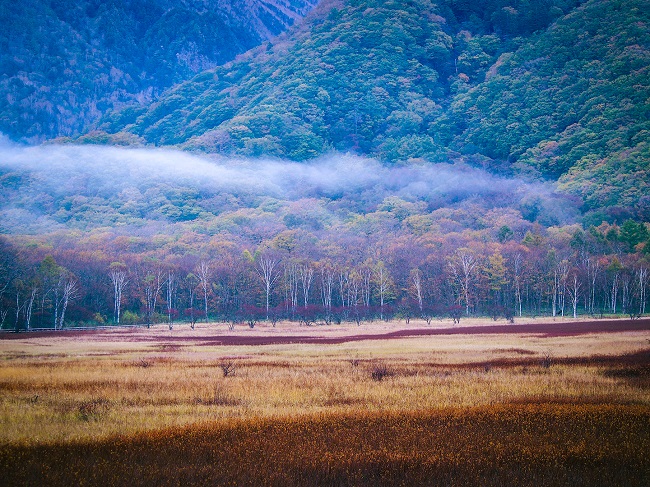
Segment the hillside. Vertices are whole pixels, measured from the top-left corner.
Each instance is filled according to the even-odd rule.
[[[507,160],[522,172],[534,171],[551,179],[559,178],[560,188],[583,198],[586,210],[610,208],[614,211],[630,211],[634,206],[640,219],[650,220],[649,184],[650,138],[650,10],[646,1],[591,1],[562,19],[541,35],[534,37],[513,54],[503,55],[491,69],[485,82],[455,98],[448,116],[455,124],[451,145],[465,152],[478,152],[498,160]],[[596,224],[608,214],[597,213],[592,218]]]
[[[237,323],[274,315],[306,322],[360,321],[395,316],[485,316],[602,314],[641,316],[646,310],[650,248],[648,177],[648,14],[643,1],[590,0],[582,4],[560,0],[460,2],[446,1],[325,0],[286,33],[169,89],[151,104],[144,100],[119,110],[97,109],[98,129],[31,147],[0,135],[0,327],[30,328],[32,313],[58,329],[68,322],[92,326],[120,320],[117,277],[132,280],[124,302],[124,323],[196,318],[199,296],[203,315]],[[86,121],[84,92],[42,89],[33,99],[35,107],[51,109],[53,120]],[[96,78],[102,70],[86,70],[79,62],[77,75],[65,70],[65,82],[86,84],[99,97],[108,93]],[[197,22],[174,23],[160,31],[174,34]],[[25,110],[13,121],[28,123],[33,112]],[[33,26],[26,37],[50,31]],[[237,4],[247,12],[260,3]],[[42,57],[43,67],[52,62],[47,50]],[[63,297],[72,301],[66,315]]]
[[[59,136],[77,136],[91,129],[94,122],[108,110],[131,104],[146,104],[156,99],[163,90],[203,70],[226,62],[243,52],[280,33],[311,9],[317,0],[185,0],[178,2],[167,0],[26,0],[19,2],[0,1],[0,131],[13,138],[36,142]]]
[[[648,68],[650,34],[646,1],[591,0],[578,7],[577,2],[553,1],[517,2],[483,2],[480,6],[451,1],[383,2],[384,1],[323,1],[300,28],[221,67],[206,71],[168,91],[158,102],[146,107],[125,110],[105,117],[102,128],[109,133],[123,132],[155,145],[175,145],[187,149],[252,156],[268,155],[296,160],[307,160],[332,150],[353,152],[392,162],[419,158],[436,162],[462,159],[496,170],[560,180],[560,188],[583,199],[594,220],[634,217],[648,220],[647,187],[648,125],[650,117]]]
[[[142,113],[127,111],[112,119],[105,126],[109,132],[133,122],[127,130],[154,144],[182,144],[186,147],[251,155],[263,154],[300,160],[309,159],[333,148],[340,151],[354,150],[389,160],[403,160],[411,157],[446,158],[448,150],[439,143],[438,129],[432,124],[440,117],[454,92],[459,89],[459,79],[481,80],[489,67],[503,50],[513,48],[522,39],[495,35],[495,31],[503,32],[493,21],[483,21],[473,12],[463,10],[454,2],[434,2],[426,0],[410,2],[367,0],[367,1],[323,1],[302,28],[225,66],[202,73],[191,81],[176,87]],[[492,19],[489,3],[479,11],[485,19]]]

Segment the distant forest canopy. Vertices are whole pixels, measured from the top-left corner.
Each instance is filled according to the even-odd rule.
[[[581,198],[587,224],[620,223],[628,218],[650,221],[649,157],[650,111],[650,11],[645,0],[487,0],[479,2],[459,0],[328,0],[228,2],[186,2],[33,0],[17,4],[6,1],[0,8],[0,22],[11,27],[0,32],[0,129],[15,140],[41,140],[59,136],[57,141],[95,144],[174,146],[185,150],[250,157],[273,157],[306,162],[333,151],[370,156],[388,164],[460,161],[496,172],[557,181],[559,191]]]
[[[463,2],[465,1],[323,1],[298,28],[228,64],[202,73],[168,91],[156,103],[131,107],[106,115],[97,131],[81,139],[85,142],[127,141],[246,156],[272,156],[300,161],[314,158],[332,150],[368,155],[390,164],[415,160],[434,162],[461,160],[497,171],[558,180],[560,190],[580,197],[598,225],[600,219],[612,222],[641,205],[648,206],[650,110],[650,12],[645,1],[590,0],[585,2],[558,0]]]
[[[3,150],[1,158],[14,164],[3,176],[2,238],[0,252],[0,317],[6,329],[33,327],[190,321],[206,318],[236,323],[290,318],[309,324],[389,318],[429,320],[436,317],[488,316],[511,319],[519,315],[625,314],[632,317],[645,312],[650,254],[649,225],[629,219],[619,223],[585,227],[575,222],[579,215],[576,202],[554,192],[551,183],[529,183],[502,177],[466,165],[428,164],[389,167],[361,158],[336,156],[311,164],[276,161],[214,161],[179,152],[74,146],[15,147]],[[39,161],[46,161],[52,173],[43,173]]]
[[[533,224],[523,237],[506,224],[477,230],[437,232],[408,229],[408,210],[401,201],[394,201],[376,214],[352,219],[339,227],[309,231],[299,227],[273,234],[254,245],[242,235],[225,231],[208,235],[186,226],[182,233],[137,235],[99,229],[86,233],[69,232],[43,237],[0,238],[0,317],[3,329],[24,330],[43,327],[54,328],[116,324],[194,324],[198,321],[222,321],[232,328],[241,323],[253,327],[260,321],[294,320],[302,324],[333,324],[384,319],[415,320],[452,319],[455,323],[468,316],[484,316],[512,321],[521,316],[641,316],[646,312],[650,254],[649,227],[629,220],[620,226],[604,224],[584,231],[576,225],[545,228]],[[258,233],[280,223],[269,217]],[[247,216],[241,215],[237,225],[248,227]]]

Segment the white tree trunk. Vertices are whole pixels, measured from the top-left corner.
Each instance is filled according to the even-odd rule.
[[[196,270],[199,280],[203,294],[204,305],[204,309],[206,324],[209,320],[208,305],[208,295],[210,287],[209,281],[209,277],[210,267],[208,263],[202,260],[197,266]]]
[[[59,319],[58,329],[62,329],[64,325],[65,314],[70,300],[76,297],[78,289],[77,282],[71,279],[65,282],[63,288],[62,292],[61,307],[61,311]]]
[[[305,265],[300,268],[299,272],[302,285],[303,293],[303,298],[304,306],[307,307],[308,305],[310,289],[312,284],[313,276],[313,269]]]
[[[270,304],[270,296],[273,286],[280,275],[276,270],[278,260],[265,257],[261,257],[258,262],[257,269],[258,273],[262,279],[265,287],[266,299],[266,316],[268,321]]]
[[[109,276],[113,285],[114,293],[114,319],[116,324],[120,323],[121,308],[122,296],[124,288],[128,282],[127,277],[127,272],[123,269],[114,268],[110,271]]]

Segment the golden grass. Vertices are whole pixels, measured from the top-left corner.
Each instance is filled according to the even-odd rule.
[[[374,485],[372,479],[385,479],[379,484],[505,484],[584,485],[607,477],[601,485],[640,485],[650,474],[647,456],[650,426],[650,332],[627,332],[558,337],[527,335],[446,335],[324,344],[285,344],[250,346],[219,346],[207,339],[226,335],[224,327],[203,325],[196,330],[154,328],[128,333],[112,330],[73,337],[64,333],[0,341],[0,471],[13,472],[1,485],[122,485],[151,485],[230,482],[240,485]],[[316,336],[357,332],[357,327],[283,327],[237,330],[236,334]],[[224,378],[222,364],[234,363],[235,371]],[[135,454],[141,473],[127,459]],[[387,373],[379,381],[372,373],[382,369]],[[379,324],[389,331],[396,325]]]
[[[149,430],[231,418],[256,418],[319,414],[325,412],[414,411],[511,403],[561,401],[650,405],[650,389],[624,375],[606,374],[615,364],[617,357],[647,348],[648,334],[643,332],[554,337],[495,335],[456,335],[361,341],[327,345],[314,344],[247,346],[203,346],[205,336],[213,336],[216,330],[205,326],[187,342],[185,331],[140,330],[133,342],[112,331],[73,338],[60,335],[0,341],[0,391],[0,443],[36,443],[103,438],[118,433],[133,434]],[[371,378],[374,368],[384,366],[389,375],[379,382]],[[235,374],[224,378],[221,365],[225,361],[235,364]],[[548,353],[554,364],[546,369],[541,362]],[[591,361],[592,356],[610,357],[610,363]],[[315,333],[302,327],[294,333]],[[273,330],[253,331],[257,333],[277,333]]]

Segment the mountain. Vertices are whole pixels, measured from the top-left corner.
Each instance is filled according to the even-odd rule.
[[[647,1],[590,1],[558,21],[546,31],[533,37],[514,53],[503,54],[489,72],[484,82],[455,98],[446,117],[455,124],[450,144],[463,152],[478,152],[494,159],[508,160],[521,172],[533,171],[553,179],[559,178],[560,189],[580,196],[585,201],[584,210],[597,212],[594,223],[607,216],[598,209],[610,207],[610,213],[635,210],[640,218],[650,220],[650,146],[650,12]]]
[[[199,72],[231,60],[237,55],[280,33],[309,11],[318,0],[181,0],[26,0],[19,2],[1,0],[0,6],[0,131],[13,138],[35,142],[59,136],[76,136],[89,130],[97,119],[108,110],[131,104],[151,103],[166,88]]]
[[[650,220],[648,173],[650,118],[650,15],[646,0],[486,0],[479,2],[456,0],[309,0],[187,1],[122,0],[100,1],[32,0],[19,4],[2,2],[0,20],[10,28],[0,33],[2,72],[0,80],[0,129],[15,139],[39,141],[56,137],[83,143],[168,146],[202,152],[306,161],[333,151],[369,156],[388,163],[460,161],[492,171],[554,181],[560,191],[579,198],[589,223]]]
[[[300,26],[228,64],[204,72],[170,89],[157,102],[113,113],[103,119],[102,130],[157,145],[174,145],[187,149],[252,156],[267,155],[305,161],[331,150],[350,151],[395,163],[419,158],[436,162],[461,159],[498,171],[516,172],[559,181],[562,190],[583,198],[585,211],[599,213],[593,218],[648,217],[643,199],[648,192],[648,148],[650,39],[647,1],[590,0],[584,3],[560,0],[463,2],[454,0],[430,1],[327,0],[321,3]]]
[[[462,79],[480,80],[501,52],[516,46],[520,39],[513,40],[493,12],[498,2],[489,2],[480,9],[474,9],[465,2],[419,0],[410,2],[369,0],[340,2],[330,1],[321,2],[303,26],[227,65],[202,73],[192,80],[173,88],[160,101],[141,111],[126,111],[110,119],[104,127],[111,132],[127,124],[130,132],[154,144],[182,144],[186,147],[254,155],[264,154],[300,160],[311,158],[333,148],[340,151],[353,150],[390,160],[402,160],[410,157],[447,158],[447,150],[439,144],[434,124]],[[551,15],[540,16],[544,23],[523,23],[520,28],[508,27],[515,32],[530,35],[529,28],[545,26],[564,12],[557,6]],[[572,2],[555,2],[570,10]]]
[[[79,285],[66,319],[84,327],[108,323],[115,309],[109,277],[112,268],[128,272],[130,284],[124,304],[131,324],[147,322],[157,312],[150,299],[154,295],[170,321],[174,309],[186,309],[193,320],[199,266],[210,268],[203,298],[213,317],[236,323],[265,303],[287,313],[290,293],[295,307],[301,279],[306,309],[318,302],[340,305],[343,317],[372,317],[375,306],[383,320],[386,302],[403,318],[441,316],[448,311],[512,319],[514,310],[534,316],[564,314],[565,303],[588,314],[644,314],[650,253],[649,94],[650,44],[648,0],[323,0],[315,2],[126,0],[63,2],[30,0],[19,5],[2,3],[2,73],[0,77],[0,125],[12,138],[0,134],[0,318],[17,330],[28,328],[34,299],[51,323],[60,310],[51,300],[66,282]],[[275,261],[277,286],[272,290],[259,279],[262,259]],[[167,296],[150,288],[166,275]]]

